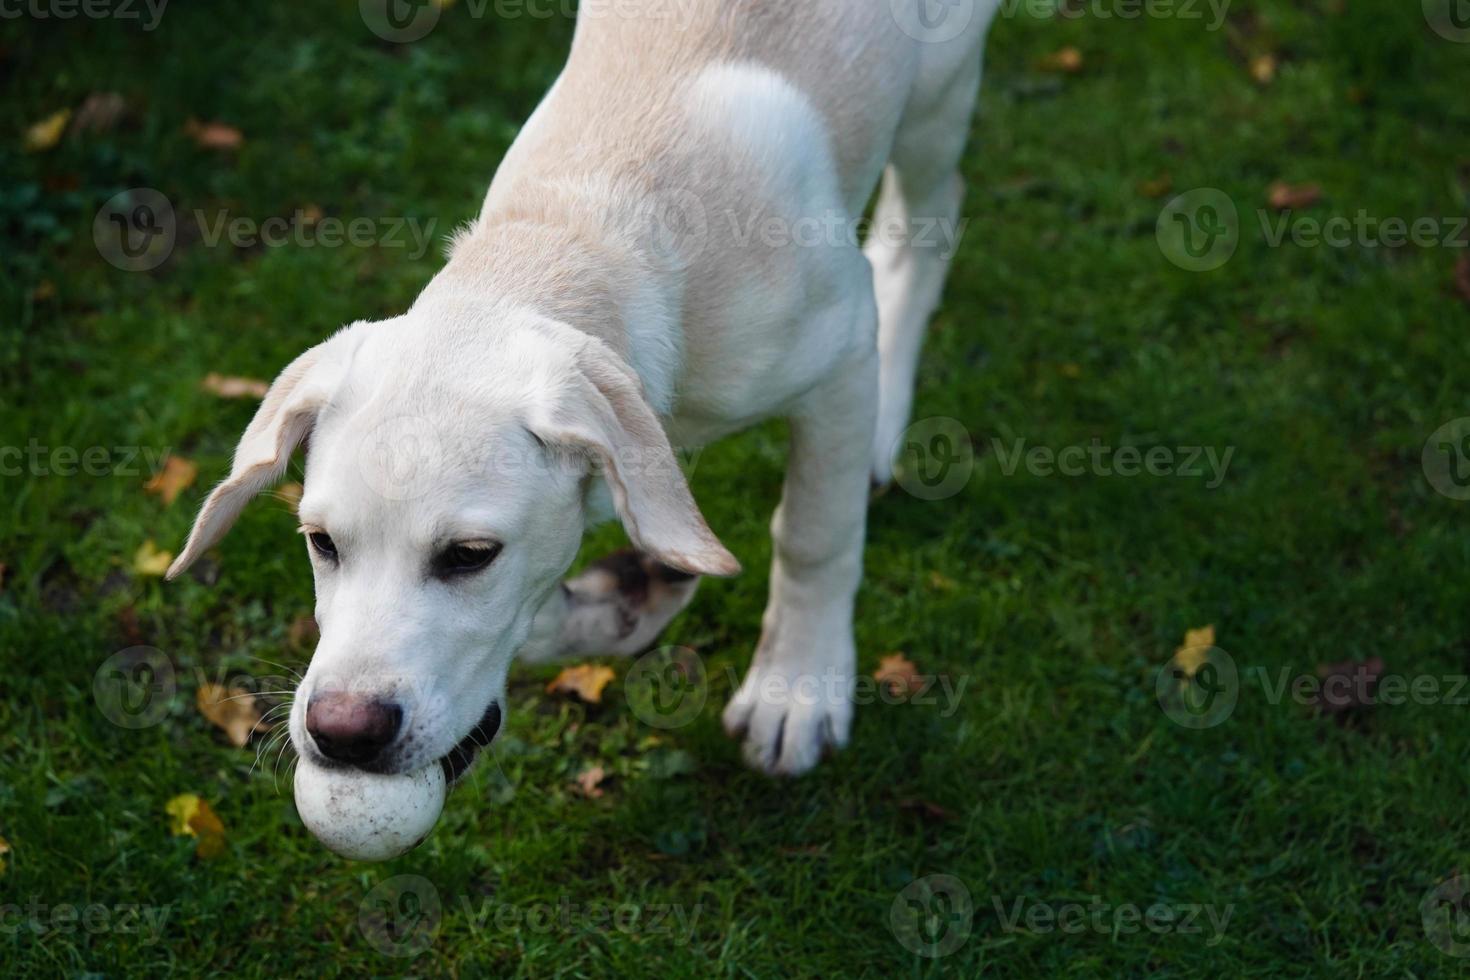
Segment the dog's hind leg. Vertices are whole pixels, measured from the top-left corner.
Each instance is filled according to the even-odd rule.
[[[541,662],[566,656],[591,655],[634,655],[649,648],[672,620],[693,600],[700,577],[673,569],[636,550],[624,550],[602,558],[562,585],[539,610],[530,638],[517,656],[523,662]]]
[[[965,185],[958,170],[980,84],[983,26],[973,49],[959,41],[927,51],[915,92],[905,112],[883,181],[865,254],[873,266],[880,325],[880,412],[872,450],[871,477],[876,486],[889,482],[898,442],[909,421],[919,354],[930,317],[939,304],[949,265],[963,228],[959,220]]]

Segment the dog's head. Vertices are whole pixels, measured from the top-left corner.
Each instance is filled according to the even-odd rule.
[[[411,312],[391,321],[356,324],[300,356],[275,381],[238,445],[230,475],[209,495],[168,577],[178,576],[223,536],[250,499],[281,477],[296,446],[309,441],[299,519],[315,578],[320,642],[292,707],[291,734],[298,751],[321,763],[402,774],[440,760],[453,777],[499,727],[507,669],[578,551],[595,483],[602,480],[633,543],[665,564],[695,574],[732,575],[739,566],[706,525],[636,378],[606,344],[526,312],[503,313],[488,330],[483,315]]]

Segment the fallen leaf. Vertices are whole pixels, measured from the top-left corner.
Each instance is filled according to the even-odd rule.
[[[57,292],[55,284],[51,279],[44,279],[36,285],[32,293],[32,299],[37,302],[43,302],[54,298]]]
[[[77,111],[72,130],[74,134],[98,134],[105,133],[113,129],[126,110],[126,102],[120,94],[113,92],[99,92],[88,95],[81,106]]]
[[[922,688],[924,678],[901,651],[881,658],[879,667],[873,674],[874,678],[886,686],[891,694],[905,696]]]
[[[1249,65],[1249,70],[1252,78],[1259,84],[1263,86],[1270,85],[1275,79],[1279,62],[1274,54],[1266,53],[1252,58]]]
[[[592,766],[577,776],[575,782],[582,795],[593,799],[603,797],[604,791],[599,787],[606,777],[605,769],[601,766]]]
[[[180,493],[194,482],[198,471],[196,464],[179,456],[171,455],[166,459],[163,469],[152,477],[145,485],[145,491],[158,494],[166,506],[172,505]]]
[[[207,859],[216,856],[224,850],[225,827],[208,803],[195,794],[180,794],[167,802],[165,809],[170,818],[171,832],[174,836],[189,836],[197,838],[196,856]]]
[[[309,615],[304,615],[294,619],[288,628],[288,644],[294,649],[302,649],[315,646],[320,636],[319,628],[313,616]]]
[[[219,150],[237,149],[243,142],[243,134],[237,127],[215,121],[201,123],[191,118],[185,123],[185,131],[201,148]]]
[[[139,646],[143,645],[145,637],[136,609],[131,605],[125,605],[119,609],[116,615],[116,622],[124,642],[129,646]]]
[[[1363,662],[1347,661],[1317,666],[1317,675],[1322,683],[1314,698],[1314,703],[1322,715],[1339,716],[1354,709],[1373,707],[1375,700],[1373,696],[1379,679],[1384,672],[1385,664],[1381,657],[1373,657]]]
[[[1322,198],[1321,186],[1314,184],[1293,185],[1283,181],[1276,181],[1268,189],[1268,199],[1270,206],[1278,210],[1291,210],[1310,207]]]
[[[304,224],[309,225],[314,225],[324,217],[324,213],[321,207],[315,204],[307,204],[301,211],[301,219]]]
[[[603,689],[613,680],[615,673],[610,667],[596,665],[581,665],[564,669],[546,686],[547,694],[573,694],[585,702],[594,704],[601,703]]]
[[[298,509],[305,489],[300,482],[287,482],[277,487],[274,493],[276,498],[287,504],[293,513]]]
[[[956,581],[940,572],[936,570],[929,573],[929,582],[932,588],[939,591],[946,592],[952,592],[958,590],[959,586]]]
[[[1139,193],[1145,197],[1153,199],[1161,198],[1169,194],[1173,187],[1172,175],[1165,173],[1156,178],[1141,182],[1138,186]]]
[[[133,558],[133,569],[142,576],[160,577],[164,575],[172,562],[173,558],[172,553],[158,549],[154,542],[150,538],[138,549]]]
[[[71,108],[64,108],[29,127],[24,135],[24,149],[28,152],[39,152],[51,149],[61,140],[72,113]]]
[[[201,382],[201,388],[205,391],[223,398],[248,398],[261,399],[265,397],[269,387],[267,382],[251,378],[226,376],[210,371]]]
[[[1174,662],[1177,667],[1184,671],[1187,676],[1193,677],[1208,660],[1209,650],[1216,645],[1216,634],[1213,624],[1196,629],[1186,629],[1184,643],[1175,651]]]
[[[7,867],[6,856],[11,853],[11,847],[7,840],[2,836],[0,836],[0,876],[4,875]]]
[[[1045,71],[1075,74],[1083,68],[1084,58],[1080,49],[1074,46],[1066,46],[1044,57],[1039,64],[1040,68]]]
[[[954,820],[956,815],[951,810],[929,801],[920,799],[906,798],[899,801],[898,805],[900,809],[914,812],[927,819],[936,822],[946,822]]]
[[[1081,366],[1072,362],[1067,362],[1060,365],[1059,371],[1064,377],[1074,380],[1081,378],[1083,372]]]
[[[1458,292],[1467,304],[1470,304],[1470,252],[1460,256],[1457,262],[1455,272],[1455,281]]]
[[[273,725],[263,722],[261,713],[252,694],[242,688],[204,682],[196,692],[196,705],[199,711],[208,721],[225,732],[232,744],[237,747],[246,747],[254,733],[269,731]]]

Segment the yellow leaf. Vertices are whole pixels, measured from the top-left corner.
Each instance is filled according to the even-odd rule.
[[[171,833],[175,836],[189,836],[197,838],[196,855],[202,858],[214,857],[224,850],[225,827],[208,803],[195,794],[180,794],[167,802],[165,809],[170,819]]]
[[[71,115],[71,108],[63,108],[28,128],[24,138],[24,149],[29,152],[38,152],[52,149],[61,139]]]
[[[265,381],[244,377],[226,376],[210,371],[201,382],[201,388],[205,391],[223,398],[247,398],[261,399],[265,397],[269,386]]]
[[[182,491],[194,482],[198,471],[196,464],[179,456],[170,455],[166,460],[163,469],[152,477],[145,485],[145,491],[159,495],[166,506],[171,505]]]
[[[1267,53],[1255,57],[1251,60],[1249,68],[1252,78],[1259,84],[1263,86],[1270,85],[1276,77],[1278,62],[1274,55]]]
[[[1176,650],[1174,663],[1189,676],[1193,677],[1208,659],[1209,650],[1215,646],[1216,636],[1213,624],[1200,628],[1187,630],[1183,644]]]
[[[139,575],[154,577],[160,577],[164,575],[174,559],[172,553],[158,549],[153,541],[149,538],[136,552],[133,559],[133,568]]]
[[[0,837],[0,876],[4,875],[6,870],[7,864],[5,856],[11,853],[11,846],[4,837]]]
[[[605,769],[601,766],[594,766],[580,773],[575,782],[580,792],[588,798],[601,798],[605,792],[599,787],[606,777]]]
[[[300,482],[287,482],[279,486],[275,492],[276,498],[281,500],[289,506],[293,513],[297,511],[305,489]]]
[[[268,723],[262,723],[262,717],[253,695],[239,687],[227,688],[220,684],[206,683],[201,685],[196,693],[196,707],[206,719],[226,733],[231,743],[237,747],[245,747],[255,732],[269,731],[272,726]]]
[[[924,679],[915,666],[901,651],[881,658],[879,667],[873,674],[874,678],[887,687],[890,692],[896,695],[908,695],[922,688]]]
[[[1044,57],[1040,63],[1041,69],[1047,71],[1074,74],[1082,69],[1084,62],[1082,52],[1076,46],[1068,46]]]
[[[615,672],[609,667],[597,665],[582,665],[564,669],[547,685],[546,692],[550,694],[573,694],[585,702],[594,704],[601,703],[602,693],[607,684],[614,678]]]

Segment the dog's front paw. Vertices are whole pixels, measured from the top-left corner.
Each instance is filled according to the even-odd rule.
[[[764,663],[759,655],[723,714],[724,729],[733,737],[743,737],[743,755],[748,765],[770,775],[798,776],[813,768],[829,748],[835,750],[847,745],[851,723],[853,679],[851,671],[833,668],[808,671]]]

